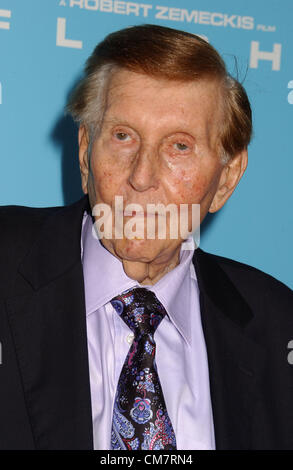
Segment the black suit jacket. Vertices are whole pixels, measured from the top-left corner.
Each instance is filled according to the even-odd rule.
[[[1,352],[0,379],[0,449],[92,449],[93,445],[83,273],[80,252],[81,223],[84,210],[89,210],[88,197],[84,198],[70,206],[53,208],[33,208],[10,206],[0,208],[0,330]],[[293,449],[293,367],[288,360],[288,342],[293,339],[293,298],[291,290],[273,278],[253,268],[237,262],[209,254],[197,248],[193,259],[199,284],[201,315],[208,356],[211,396],[217,449]]]

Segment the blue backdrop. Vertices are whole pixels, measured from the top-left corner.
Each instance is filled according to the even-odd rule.
[[[245,175],[229,201],[219,213],[208,217],[201,234],[201,247],[205,250],[236,259],[260,268],[293,287],[292,254],[292,186],[293,164],[292,152],[293,82],[293,7],[292,0],[196,0],[148,0],[144,3],[113,0],[0,0],[0,104],[1,140],[0,205],[15,204],[43,207],[68,204],[82,197],[79,177],[76,128],[63,111],[69,93],[81,74],[84,63],[96,44],[108,33],[126,26],[143,23],[161,24],[205,36],[222,54],[231,72],[243,79],[254,110],[254,137],[249,149],[249,164]]]

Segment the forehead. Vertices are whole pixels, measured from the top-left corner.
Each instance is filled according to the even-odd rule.
[[[156,119],[159,124],[172,126],[175,122],[179,126],[199,126],[218,127],[220,117],[221,117],[222,100],[221,91],[218,81],[214,80],[201,79],[197,81],[191,81],[186,83],[151,77],[144,74],[137,73],[126,70],[120,70],[114,74],[111,80],[108,93],[106,113],[105,118],[112,119],[113,118],[138,121],[147,123]]]

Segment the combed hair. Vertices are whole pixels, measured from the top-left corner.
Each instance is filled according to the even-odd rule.
[[[126,28],[110,34],[101,42],[96,47],[86,63],[84,77],[78,84],[71,95],[68,103],[67,109],[75,121],[86,126],[91,135],[98,131],[101,124],[105,108],[110,79],[117,70],[124,69],[143,74],[156,78],[182,82],[189,82],[204,79],[216,80],[223,91],[222,105],[223,109],[223,116],[219,131],[219,142],[224,163],[229,159],[248,146],[252,133],[252,117],[250,104],[246,93],[241,83],[228,74],[224,61],[214,47],[199,36],[190,33],[161,26],[147,24]]]

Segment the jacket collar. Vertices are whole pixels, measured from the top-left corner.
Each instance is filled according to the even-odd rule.
[[[236,325],[243,327],[253,318],[253,314],[248,304],[232,281],[221,267],[216,256],[209,254],[198,248],[195,252],[193,261],[195,266],[200,291],[204,296],[209,298],[213,303],[216,308],[220,311]]]
[[[38,237],[20,265],[19,273],[15,281],[14,295],[6,300],[6,306],[24,393],[24,400],[36,449],[63,449],[68,450],[93,448],[92,420],[88,359],[83,273],[80,255],[80,233],[83,211],[88,209],[88,199],[85,197],[73,205],[63,208],[52,208],[39,232]]]
[[[255,406],[262,399],[260,385],[265,365],[266,354],[263,348],[253,338],[249,332],[253,327],[254,312],[221,265],[220,258],[197,249],[194,256],[194,263],[199,284],[201,316],[204,335],[206,343],[209,368],[210,386],[215,432],[216,449],[248,449],[253,448],[253,423],[257,419]]]

